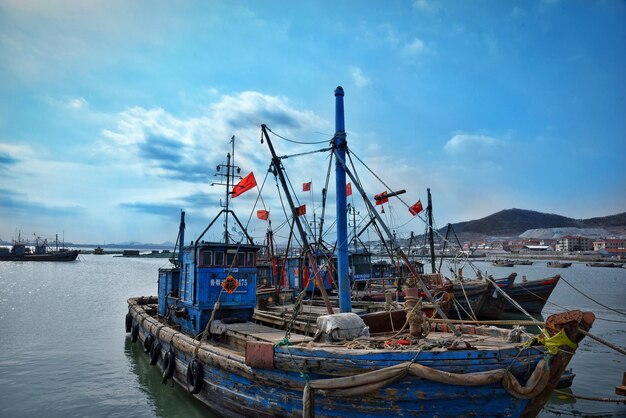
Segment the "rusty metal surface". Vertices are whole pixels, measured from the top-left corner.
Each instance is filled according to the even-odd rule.
[[[249,366],[264,369],[274,369],[274,345],[266,342],[262,342],[248,341],[246,345],[245,363]]]

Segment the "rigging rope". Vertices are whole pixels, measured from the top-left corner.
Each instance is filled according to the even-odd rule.
[[[330,140],[318,141],[309,142],[292,140],[282,136],[274,132],[268,127],[266,125],[266,130],[271,133],[277,137],[289,142],[299,144],[312,145],[316,144],[329,143]]]
[[[601,306],[612,311],[621,315],[622,315],[626,316],[626,313],[620,311],[607,306],[601,303],[587,295],[582,292],[575,287],[562,277],[561,276],[561,280],[562,280],[571,287],[582,295]]]

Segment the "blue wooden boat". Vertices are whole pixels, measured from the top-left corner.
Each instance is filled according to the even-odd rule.
[[[508,295],[528,313],[540,313],[547,302],[552,292],[559,282],[560,274],[555,276],[543,279],[528,281],[516,282],[508,285],[506,279],[499,279],[495,281]],[[519,308],[507,300],[505,306],[505,311],[510,311],[519,312]]]
[[[173,265],[159,270],[158,296],[129,298],[126,325],[131,341],[142,344],[151,364],[162,369],[164,382],[173,381],[219,414],[230,417],[375,417],[395,415],[432,417],[485,416],[536,416],[547,401],[583,336],[578,329],[589,330],[595,317],[589,312],[571,311],[549,317],[546,322],[547,338],[529,340],[516,330],[446,324],[429,324],[419,312],[419,291],[432,296],[415,271],[407,291],[408,329],[391,332],[383,337],[371,338],[361,319],[351,311],[347,257],[345,219],[338,219],[338,247],[339,313],[335,314],[327,303],[329,314],[317,319],[315,338],[296,330],[297,317],[284,318],[284,328],[278,328],[277,321],[267,321],[268,314],[255,309],[258,247],[249,236],[245,243],[231,240],[227,228],[222,242],[205,242],[200,240],[217,218],[189,245],[185,245],[185,216],[182,212],[178,239],[178,257]],[[345,131],[343,127],[343,89],[336,89],[337,123],[333,146],[338,163],[338,186],[337,216],[345,216],[345,174],[364,197],[365,192],[345,165]],[[284,183],[281,165],[263,124],[263,133],[272,152],[274,168],[282,183],[298,228],[297,211]],[[218,215],[231,216],[238,222],[228,203],[229,183],[227,179],[227,204]],[[313,260],[310,266],[324,297],[323,284]],[[303,254],[310,254],[302,229]],[[400,258],[407,260],[400,247],[394,244]],[[226,163],[228,173],[234,167]]]

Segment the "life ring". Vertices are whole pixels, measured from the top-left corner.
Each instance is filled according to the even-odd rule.
[[[138,338],[139,332],[139,325],[137,324],[135,324],[132,329],[131,334],[131,340],[132,342],[136,342]]]
[[[162,383],[165,383],[166,380],[174,376],[175,366],[175,353],[170,350],[165,353],[163,360],[163,366]]]
[[[152,344],[150,350],[150,365],[154,365],[157,364],[160,354],[161,350],[161,346],[160,342],[155,340]]]
[[[125,325],[126,333],[127,333],[131,332],[132,328],[132,317],[129,312],[128,314],[127,312],[125,319]]]
[[[149,353],[152,345],[154,341],[154,337],[152,335],[148,335],[145,339],[143,343],[144,351],[145,353]]]
[[[190,393],[195,394],[199,393],[202,387],[203,379],[203,370],[202,363],[196,359],[193,359],[189,364],[187,370],[187,389]]]

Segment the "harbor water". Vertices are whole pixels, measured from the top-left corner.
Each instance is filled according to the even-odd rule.
[[[212,417],[211,412],[184,390],[173,384],[162,385],[159,369],[151,365],[140,344],[132,343],[125,332],[124,321],[128,297],[155,295],[157,290],[157,269],[167,265],[167,259],[127,258],[108,255],[80,255],[79,261],[68,263],[0,262],[0,412],[1,417]],[[559,283],[543,312],[544,316],[565,309],[591,310],[598,317],[590,332],[622,348],[626,347],[626,269],[586,267],[584,263],[575,263],[567,269],[547,268],[544,260],[530,266],[494,267],[489,263],[478,261],[475,265],[495,277],[504,277],[514,271],[518,273],[518,281],[524,276],[531,280],[559,274],[566,280]],[[626,371],[626,356],[586,337],[570,364],[576,376],[570,393],[589,397],[618,398],[614,391]],[[626,417],[626,405],[569,398],[562,395],[554,395],[540,417],[587,416]],[[471,267],[464,266],[464,275],[471,278]]]

